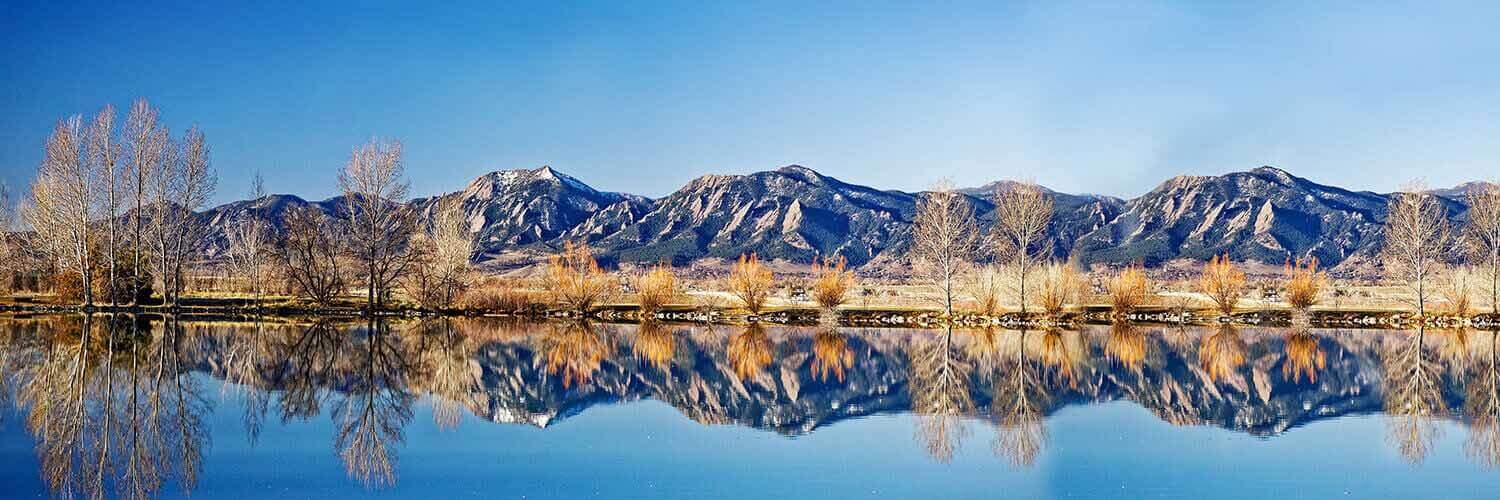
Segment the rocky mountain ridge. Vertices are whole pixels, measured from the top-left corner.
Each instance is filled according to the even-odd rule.
[[[549,167],[491,172],[474,179],[462,190],[407,202],[426,219],[440,203],[457,200],[477,240],[476,262],[500,268],[530,264],[569,241],[589,243],[606,263],[670,263],[680,266],[704,258],[730,259],[752,251],[766,258],[807,264],[817,258],[843,256],[854,266],[903,266],[916,207],[924,193],[883,190],[844,182],[798,165],[743,175],[705,175],[658,199],[600,190]],[[1366,261],[1378,251],[1389,195],[1322,185],[1270,166],[1216,176],[1178,176],[1139,197],[1128,199],[1047,191],[1054,199],[1053,235],[1055,256],[1087,263],[1158,265],[1176,259],[1204,259],[1224,252],[1236,259],[1278,264],[1289,259],[1315,257],[1326,266]],[[256,209],[277,226],[287,210],[313,207],[338,216],[341,198],[313,202],[289,195],[272,195],[259,200],[234,202],[204,211],[214,255],[222,254],[227,227]],[[959,189],[973,205],[983,227],[993,218],[990,194],[1011,181],[1002,181],[975,188]],[[1452,221],[1461,223],[1466,209],[1463,196],[1475,183],[1433,191],[1446,201]]]

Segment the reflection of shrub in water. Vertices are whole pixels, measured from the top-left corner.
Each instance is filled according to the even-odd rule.
[[[645,360],[651,366],[664,371],[669,369],[670,362],[676,351],[676,338],[674,332],[655,321],[642,321],[639,326],[632,348],[633,353],[638,357]]]
[[[813,357],[811,365],[812,374],[821,381],[826,381],[831,373],[840,382],[845,381],[845,371],[852,366],[854,359],[854,353],[848,346],[848,341],[846,337],[834,329],[820,329],[815,334],[813,344]]]
[[[1234,375],[1238,369],[1246,361],[1246,346],[1237,329],[1231,325],[1224,324],[1211,333],[1204,337],[1199,352],[1199,360],[1200,366],[1209,376],[1212,381],[1223,381]]]
[[[1070,340],[1067,335],[1062,329],[1049,329],[1044,332],[1041,341],[1041,359],[1044,365],[1053,369],[1054,374],[1059,380],[1068,383],[1070,387],[1076,387],[1080,364],[1084,354],[1075,332],[1071,332],[1076,337]]]
[[[752,324],[730,336],[728,340],[727,357],[737,377],[741,380],[747,380],[757,376],[762,372],[763,368],[772,361],[772,344],[764,328],[756,324]]]
[[[1284,379],[1297,384],[1305,377],[1309,383],[1316,383],[1318,372],[1326,367],[1326,355],[1319,344],[1318,338],[1306,329],[1299,329],[1289,332],[1285,340],[1285,358],[1282,368]]]
[[[1110,359],[1129,369],[1135,370],[1140,368],[1147,352],[1147,340],[1145,334],[1138,328],[1127,322],[1115,322],[1111,327],[1109,335],[1105,345],[1105,354]]]
[[[582,385],[590,381],[611,348],[605,336],[590,324],[582,322],[571,322],[562,326],[554,325],[545,332],[541,339],[546,369],[549,374],[562,376],[565,389],[575,384]]]

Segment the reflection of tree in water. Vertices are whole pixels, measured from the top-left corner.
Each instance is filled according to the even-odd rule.
[[[241,397],[244,405],[242,421],[248,441],[253,445],[258,441],[264,418],[269,409],[271,381],[265,376],[281,361],[275,355],[274,345],[263,323],[258,318],[251,326],[244,330],[236,328],[207,328],[196,336],[201,339],[213,339],[222,347],[218,362],[211,365],[211,373],[225,382],[221,387],[221,396],[232,393]]]
[[[53,334],[42,342],[39,355],[17,375],[21,385],[20,402],[27,410],[27,429],[35,436],[44,480],[58,496],[117,496],[137,498],[152,497],[169,481],[176,481],[185,493],[194,489],[203,448],[209,443],[201,417],[211,410],[199,387],[181,365],[184,330],[174,318],[166,318],[159,332],[153,332],[149,324],[122,316],[54,318],[50,330]]]
[[[387,323],[371,321],[361,332],[356,332],[351,344],[343,349],[348,353],[350,368],[347,373],[347,388],[333,404],[332,410],[336,431],[334,444],[350,476],[371,487],[394,485],[396,456],[393,446],[404,442],[404,426],[411,421],[413,396],[407,389],[407,362],[399,339],[392,334]]]
[[[1237,328],[1230,323],[1223,323],[1203,338],[1198,355],[1200,367],[1206,372],[1211,380],[1218,382],[1226,380],[1235,375],[1246,359],[1247,347]]]
[[[852,366],[854,361],[854,351],[848,347],[848,338],[835,328],[821,328],[813,335],[811,372],[819,381],[827,381],[830,375],[834,376],[838,382],[844,382],[846,370]]]
[[[603,332],[586,322],[576,321],[560,324],[551,324],[540,339],[540,351],[543,355],[547,372],[553,375],[561,374],[565,388],[575,384],[581,385],[587,384],[613,349],[610,341]]]
[[[1326,367],[1326,355],[1319,343],[1318,337],[1310,332],[1306,327],[1297,327],[1288,333],[1284,341],[1285,357],[1282,367],[1283,379],[1297,384],[1305,377],[1309,383],[1316,383],[1318,372]]]
[[[1130,370],[1139,371],[1147,354],[1147,339],[1143,331],[1132,324],[1124,321],[1116,321],[1111,326],[1104,350],[1107,357],[1111,360]]]
[[[772,360],[772,353],[773,345],[765,329],[759,324],[753,323],[729,336],[726,354],[735,374],[741,381],[753,379],[761,374],[764,369]]]
[[[285,360],[266,378],[279,381],[282,390],[279,411],[284,421],[308,420],[321,415],[326,403],[334,425],[334,447],[350,476],[368,487],[382,487],[394,484],[397,457],[394,448],[404,441],[404,428],[413,416],[411,407],[415,398],[409,390],[415,360],[429,363],[419,367],[427,378],[446,369],[435,365],[454,355],[456,334],[437,323],[427,324],[433,331],[419,327],[410,341],[393,331],[387,321],[373,321],[349,330],[321,321],[277,335],[270,341],[274,359]],[[422,383],[442,385],[434,379],[426,378]]]
[[[938,336],[921,335],[911,346],[911,370],[909,379],[913,413],[917,414],[916,436],[931,457],[943,463],[951,461],[956,449],[969,432],[962,419],[973,413],[974,404],[970,390],[970,366],[955,350],[952,326]]]
[[[1044,411],[1049,399],[1039,366],[1027,356],[1026,331],[1022,330],[1019,334],[1014,360],[1000,369],[995,377],[991,413],[996,423],[995,436],[991,444],[992,451],[998,456],[1007,458],[1012,465],[1027,467],[1033,466],[1048,438],[1044,423]]]
[[[450,318],[421,320],[412,330],[416,334],[404,336],[409,350],[415,358],[412,367],[413,386],[429,392],[432,405],[434,423],[441,429],[452,429],[457,427],[464,410],[464,402],[470,400],[480,391],[478,374],[471,360],[471,350],[468,346],[468,339],[456,329]]]
[[[651,366],[660,371],[667,371],[676,352],[677,340],[675,332],[671,329],[654,320],[645,320],[640,323],[632,347],[632,352],[639,358],[644,360]]]
[[[320,416],[324,402],[328,397],[330,389],[348,368],[345,335],[327,321],[319,321],[303,328],[286,332],[271,341],[275,359],[283,360],[273,378],[280,381],[282,391],[279,400],[279,411],[282,421],[305,420]]]
[[[1468,435],[1465,445],[1466,454],[1479,465],[1492,469],[1500,467],[1500,344],[1500,332],[1492,331],[1487,334],[1488,340],[1479,345],[1470,368],[1471,372],[1466,388],[1464,412],[1467,417]]]
[[[1446,414],[1448,410],[1443,394],[1441,365],[1424,349],[1425,328],[1420,328],[1415,334],[1403,336],[1392,343],[1384,356],[1385,368],[1384,398],[1387,415],[1388,438],[1405,460],[1414,464],[1424,461],[1439,433],[1436,419]]]
[[[1466,328],[1438,330],[1432,332],[1438,342],[1437,346],[1438,350],[1439,362],[1455,380],[1462,380],[1468,373],[1472,333]]]

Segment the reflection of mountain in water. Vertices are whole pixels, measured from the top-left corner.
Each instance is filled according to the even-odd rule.
[[[824,333],[806,329],[769,328],[770,363],[741,380],[731,348],[740,327],[673,327],[677,344],[669,362],[662,366],[630,347],[639,337],[636,326],[593,326],[611,352],[592,363],[587,381],[568,387],[568,377],[548,371],[538,349],[559,325],[477,345],[476,361],[482,374],[481,393],[473,403],[475,413],[496,421],[547,425],[602,402],[654,399],[668,403],[695,420],[708,423],[732,423],[796,434],[852,416],[911,410],[908,378],[912,351],[922,338],[941,334],[929,331],[871,330],[841,332],[852,358],[842,380],[820,376],[814,345]],[[1271,434],[1305,422],[1350,413],[1379,411],[1382,407],[1382,346],[1403,333],[1383,332],[1318,332],[1289,337],[1288,332],[1252,329],[1220,331],[1160,328],[1120,330],[1093,326],[1083,331],[1029,332],[1025,348],[1037,354],[1039,364],[1056,357],[1068,366],[1047,366],[1049,372],[1070,374],[1048,378],[1041,389],[1049,395],[1048,413],[1070,404],[1130,399],[1173,423],[1202,423],[1258,434]],[[965,357],[979,361],[971,390],[976,409],[990,408],[992,378],[984,368],[986,354],[1009,359],[1018,348],[1019,331],[994,332],[992,354],[975,347],[974,332],[955,332],[955,341]],[[1229,357],[1233,363],[1214,379],[1215,367],[1203,357]],[[1132,363],[1106,353],[1112,348],[1139,357]],[[1296,361],[1319,349],[1323,364]],[[483,324],[470,324],[465,329],[484,329]]]
[[[194,370],[223,380],[243,398],[245,434],[253,443],[267,418],[298,422],[329,415],[334,421],[333,446],[351,478],[374,488],[392,484],[416,395],[431,395],[437,425],[454,427],[464,409],[492,421],[548,426],[597,404],[650,399],[666,402],[693,420],[800,434],[844,419],[879,413],[914,412],[920,444],[937,460],[950,460],[974,418],[994,424],[993,450],[1019,466],[1032,465],[1048,440],[1044,416],[1068,405],[1130,400],[1172,423],[1210,425],[1265,436],[1311,421],[1352,413],[1386,411],[1390,443],[1409,461],[1422,461],[1431,450],[1436,420],[1461,414],[1469,429],[1466,451],[1477,464],[1500,464],[1500,350],[1495,332],[1317,332],[1220,327],[1182,329],[1118,325],[1074,331],[993,331],[872,330],[562,323],[526,324],[479,318],[329,326],[99,318],[56,317],[0,320],[0,398],[26,413],[26,426],[37,442],[45,477],[59,494],[109,492],[147,497],[171,480],[191,491],[208,435],[201,422],[213,410]],[[133,447],[102,446],[143,428],[152,438]],[[137,467],[142,456],[153,460],[150,468]]]

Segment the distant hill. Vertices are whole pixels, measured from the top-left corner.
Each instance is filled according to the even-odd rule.
[[[823,256],[844,256],[854,267],[903,263],[917,204],[925,194],[883,190],[849,183],[794,165],[746,175],[706,175],[659,199],[599,190],[550,167],[492,172],[476,178],[460,191],[409,201],[409,207],[427,216],[440,201],[459,199],[477,243],[477,263],[515,265],[531,262],[569,241],[587,242],[608,262],[685,264],[700,258],[732,258],[752,251],[766,258],[806,263]],[[1068,194],[1047,190],[1056,203],[1052,230],[1056,256],[1089,263],[1157,265],[1175,259],[1205,259],[1216,254],[1271,263],[1314,256],[1328,267],[1373,256],[1379,247],[1389,195],[1322,185],[1270,166],[1217,176],[1182,176],[1169,179],[1147,194],[1127,200],[1107,196]],[[289,209],[313,207],[339,217],[342,198],[311,202],[291,195],[274,195],[255,200],[233,202],[204,211],[214,255],[222,254],[227,227],[257,209],[278,227]],[[1009,181],[962,189],[985,226],[991,218],[990,196]],[[1432,191],[1443,197],[1454,222],[1460,222],[1466,209],[1463,196],[1474,184]]]

